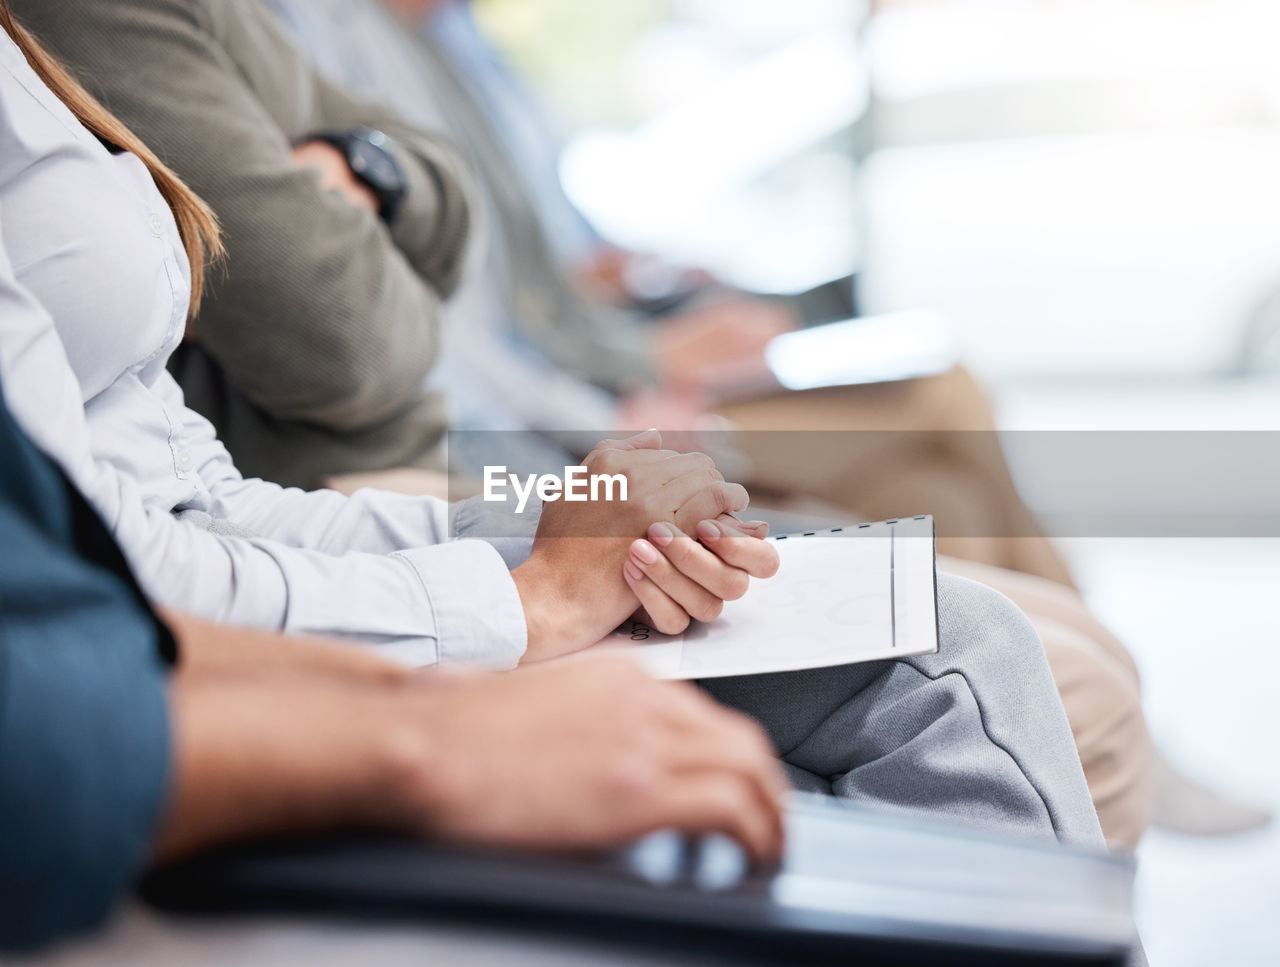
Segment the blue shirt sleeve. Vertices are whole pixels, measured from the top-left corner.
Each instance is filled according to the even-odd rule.
[[[173,640],[146,606],[105,531],[63,477],[18,431],[5,407],[0,405],[0,944],[0,949],[28,948],[99,924],[144,865],[167,794],[170,764],[166,671],[173,658]]]

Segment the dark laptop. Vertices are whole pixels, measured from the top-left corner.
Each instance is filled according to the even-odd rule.
[[[736,846],[718,837],[692,843],[672,834],[654,835],[626,852],[565,859],[450,848],[400,840],[361,838],[274,842],[210,854],[153,874],[143,885],[143,897],[160,908],[191,913],[310,913],[341,917],[465,922],[580,936],[725,958],[731,963],[970,964],[1123,964],[1135,941],[1132,911],[1133,862],[1128,858],[1000,837],[907,814],[857,807],[824,798],[797,796],[789,817],[789,852],[781,869],[765,873],[748,871]]]

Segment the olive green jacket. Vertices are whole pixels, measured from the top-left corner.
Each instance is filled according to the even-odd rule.
[[[196,340],[176,355],[173,367],[192,406],[212,419],[243,472],[286,484],[312,486],[329,473],[436,464],[446,419],[443,401],[424,386],[440,350],[441,300],[456,286],[467,248],[471,186],[465,164],[450,141],[414,130],[383,109],[359,101],[322,79],[295,51],[257,0],[12,0],[14,14],[169,165],[214,207],[225,230],[229,259],[212,272],[204,305],[195,324]],[[321,187],[318,176],[291,163],[291,147],[315,134],[361,126],[385,131],[409,184],[408,199],[391,226]]]

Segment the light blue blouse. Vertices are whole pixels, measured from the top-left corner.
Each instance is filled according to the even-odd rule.
[[[527,634],[516,588],[499,551],[484,542],[448,540],[448,506],[441,501],[366,491],[349,499],[332,492],[307,493],[241,477],[207,420],[187,408],[164,364],[183,336],[191,290],[187,262],[172,214],[139,159],[108,152],[40,81],[10,38],[0,32],[0,233],[31,311],[0,315],[0,363],[12,411],[39,446],[58,460],[112,528],[145,590],[155,601],[218,621],[364,640],[407,662],[469,661],[510,668],[523,653]],[[195,510],[257,537],[220,535],[174,515]]]

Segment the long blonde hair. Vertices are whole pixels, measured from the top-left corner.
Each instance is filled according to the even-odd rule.
[[[91,133],[105,142],[138,157],[148,169],[159,190],[171,208],[190,264],[192,284],[190,316],[195,317],[203,295],[208,267],[225,255],[218,221],[212,209],[197,195],[136,136],[95,98],[27,31],[15,21],[6,0],[0,0],[0,24],[17,45],[36,74]]]

